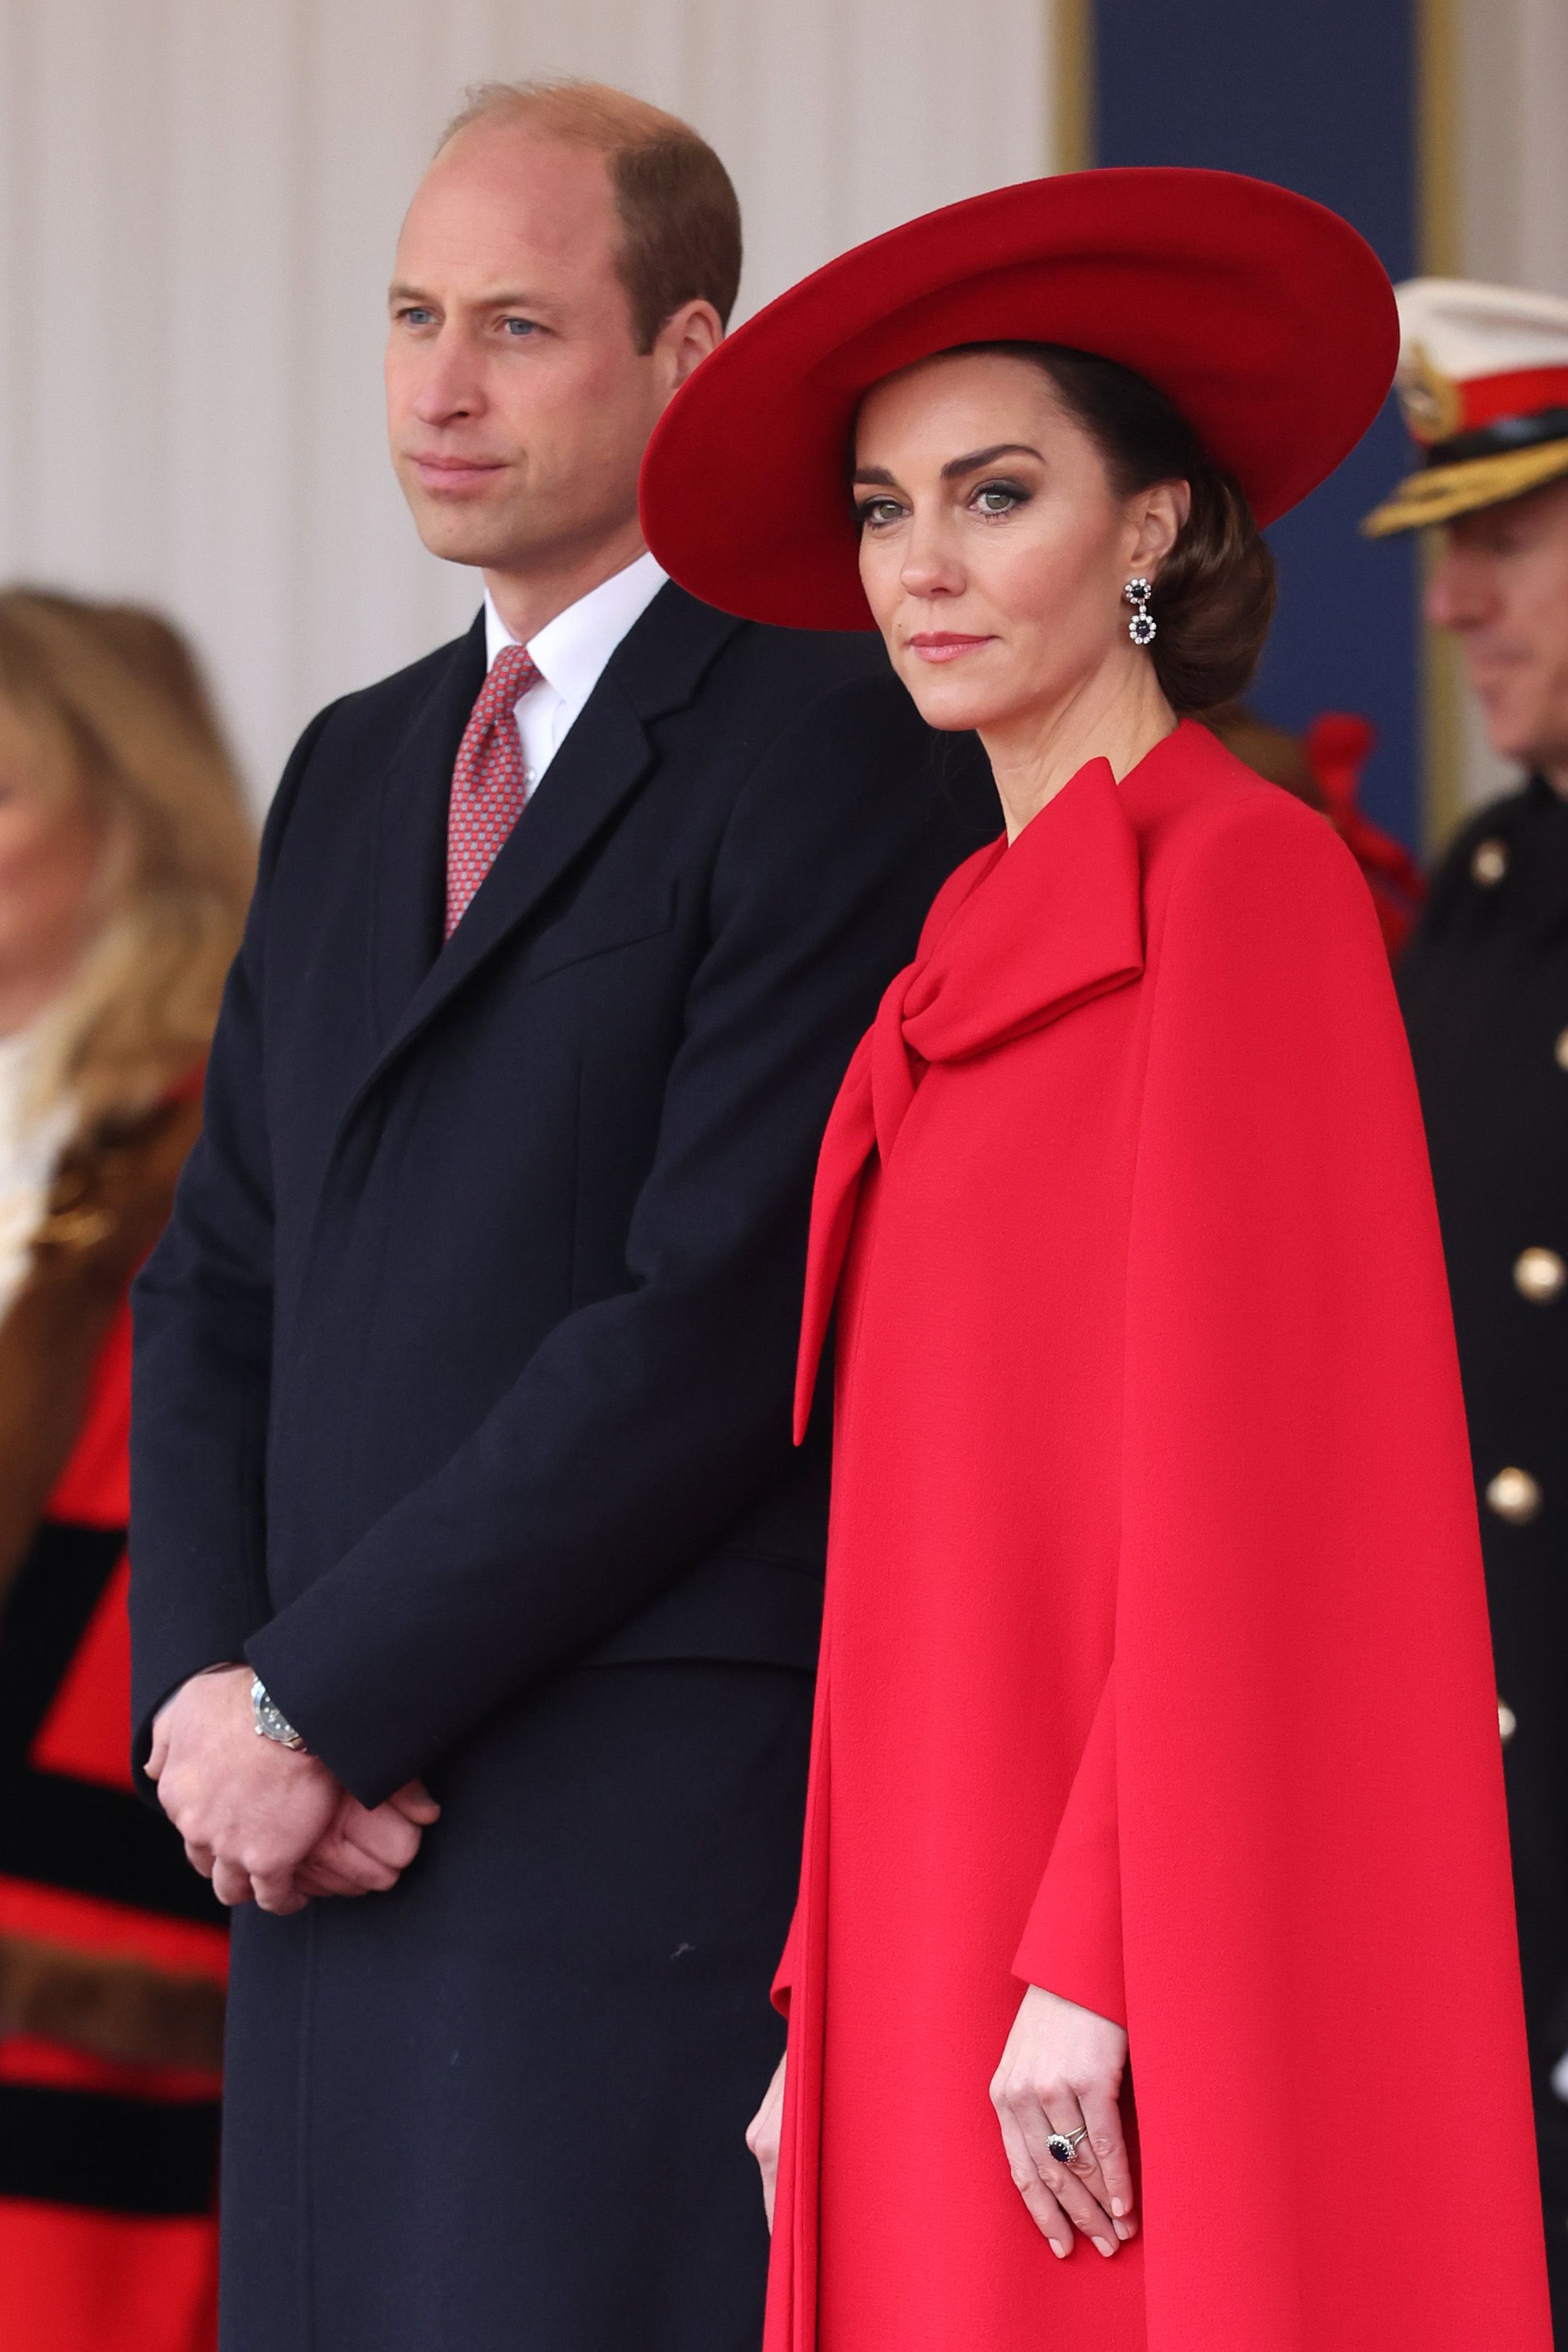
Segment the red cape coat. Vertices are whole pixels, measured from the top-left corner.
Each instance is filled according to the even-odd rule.
[[[1087,766],[1016,840],[975,856],[948,884],[848,1073],[821,1155],[803,1345],[801,1412],[837,1297],[837,1479],[802,1899],[781,1976],[790,2054],[767,2352],[1547,2352],[1549,2335],[1488,1636],[1455,1348],[1416,1098],[1381,939],[1363,882],[1331,828],[1185,723],[1117,786],[1105,761]],[[1012,2188],[987,2093],[1025,1979],[1126,2022],[1142,2165],[1143,2236],[1117,2257],[1054,2258]]]

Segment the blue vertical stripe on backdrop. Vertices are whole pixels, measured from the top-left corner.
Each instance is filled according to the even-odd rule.
[[[1282,184],[1334,207],[1365,235],[1395,281],[1416,270],[1416,0],[1314,0],[1290,7],[1274,0],[1093,0],[1096,162],[1106,165],[1180,164],[1233,169]],[[1392,402],[1360,446],[1316,493],[1270,530],[1281,582],[1279,617],[1251,700],[1268,718],[1298,733],[1321,709],[1356,709],[1374,720],[1380,735],[1363,788],[1366,813],[1415,846],[1420,836],[1418,642],[1414,541],[1365,541],[1356,524],[1408,466],[1408,446]],[[1323,366],[1332,368],[1332,321],[1326,322]]]

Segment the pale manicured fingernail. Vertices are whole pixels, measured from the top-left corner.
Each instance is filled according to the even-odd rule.
[[[1058,2259],[1066,2259],[1068,2250],[1067,2246],[1054,2240],[1049,2240],[1052,2250]]]
[[[1097,2237],[1092,2241],[1100,2252],[1107,2258],[1114,2254],[1115,2248],[1112,2242],[1103,2238]]]
[[[1131,2234],[1131,2227],[1123,2221],[1118,2221],[1115,2225],[1116,2234],[1118,2239],[1124,2242],[1130,2238]]]
[[[1127,2209],[1122,2200],[1113,2198],[1111,2205],[1112,2215],[1119,2218],[1125,2214]]]

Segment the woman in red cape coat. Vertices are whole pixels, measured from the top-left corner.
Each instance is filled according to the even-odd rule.
[[[1257,527],[1335,463],[1377,408],[1393,355],[1387,283],[1351,231],[1300,200],[1209,173],[1100,174],[980,199],[849,256],[754,321],[694,378],[656,437],[644,492],[651,543],[688,586],[769,618],[848,618],[853,547],[822,452],[850,447],[860,509],[860,574],[897,667],[937,725],[981,727],[1010,835],[953,876],[848,1072],[823,1150],[811,1241],[798,1419],[837,1307],[836,1470],[825,1638],[801,1899],[779,1983],[790,2029],[767,2338],[769,2352],[1542,2352],[1549,2342],[1489,1658],[1459,1386],[1419,1112],[1377,922],[1363,880],[1333,831],[1173,713],[1239,690],[1266,628],[1271,585]],[[1002,2095],[1011,2168],[987,2089],[1021,2078],[1051,2132],[1095,2126],[1071,2179]],[[1116,2088],[1124,2050],[1137,2188],[1116,2200]],[[1126,575],[1162,636],[1125,628]]]
[[[791,2089],[773,2341],[808,2343],[819,2162],[826,2343],[859,2350],[972,2343],[1023,2352],[1045,2325],[1093,2347],[1235,2347],[1531,2344],[1531,2270],[1488,2248],[1499,2212],[1531,2213],[1492,1700],[1457,1375],[1418,1114],[1375,918],[1352,861],[1323,823],[1248,774],[1191,723],[1122,779],[1089,765],[1016,840],[955,876],[851,1071],[824,1150],[811,1276],[815,1341],[848,1234],[829,1619],[805,1880],[792,1961]],[[1000,2164],[986,2089],[1016,2008],[1021,1978],[1129,2025],[1146,2229],[1113,2264],[1049,2262]]]

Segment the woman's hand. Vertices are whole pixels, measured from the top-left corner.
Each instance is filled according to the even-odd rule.
[[[1013,2179],[1037,2224],[1060,2258],[1071,2252],[1075,2226],[1108,2257],[1136,2232],[1131,2179],[1118,2101],[1128,2053],[1127,2032],[1110,2021],[1036,1986],[1023,1999],[991,2090]],[[1047,2146],[1053,2134],[1069,2137],[1086,2129],[1070,2165],[1057,2161]]]
[[[747,2131],[746,2144],[759,2165],[768,2226],[771,2233],[773,2222],[774,2202],[788,2052],[779,2062],[763,2101]]]

